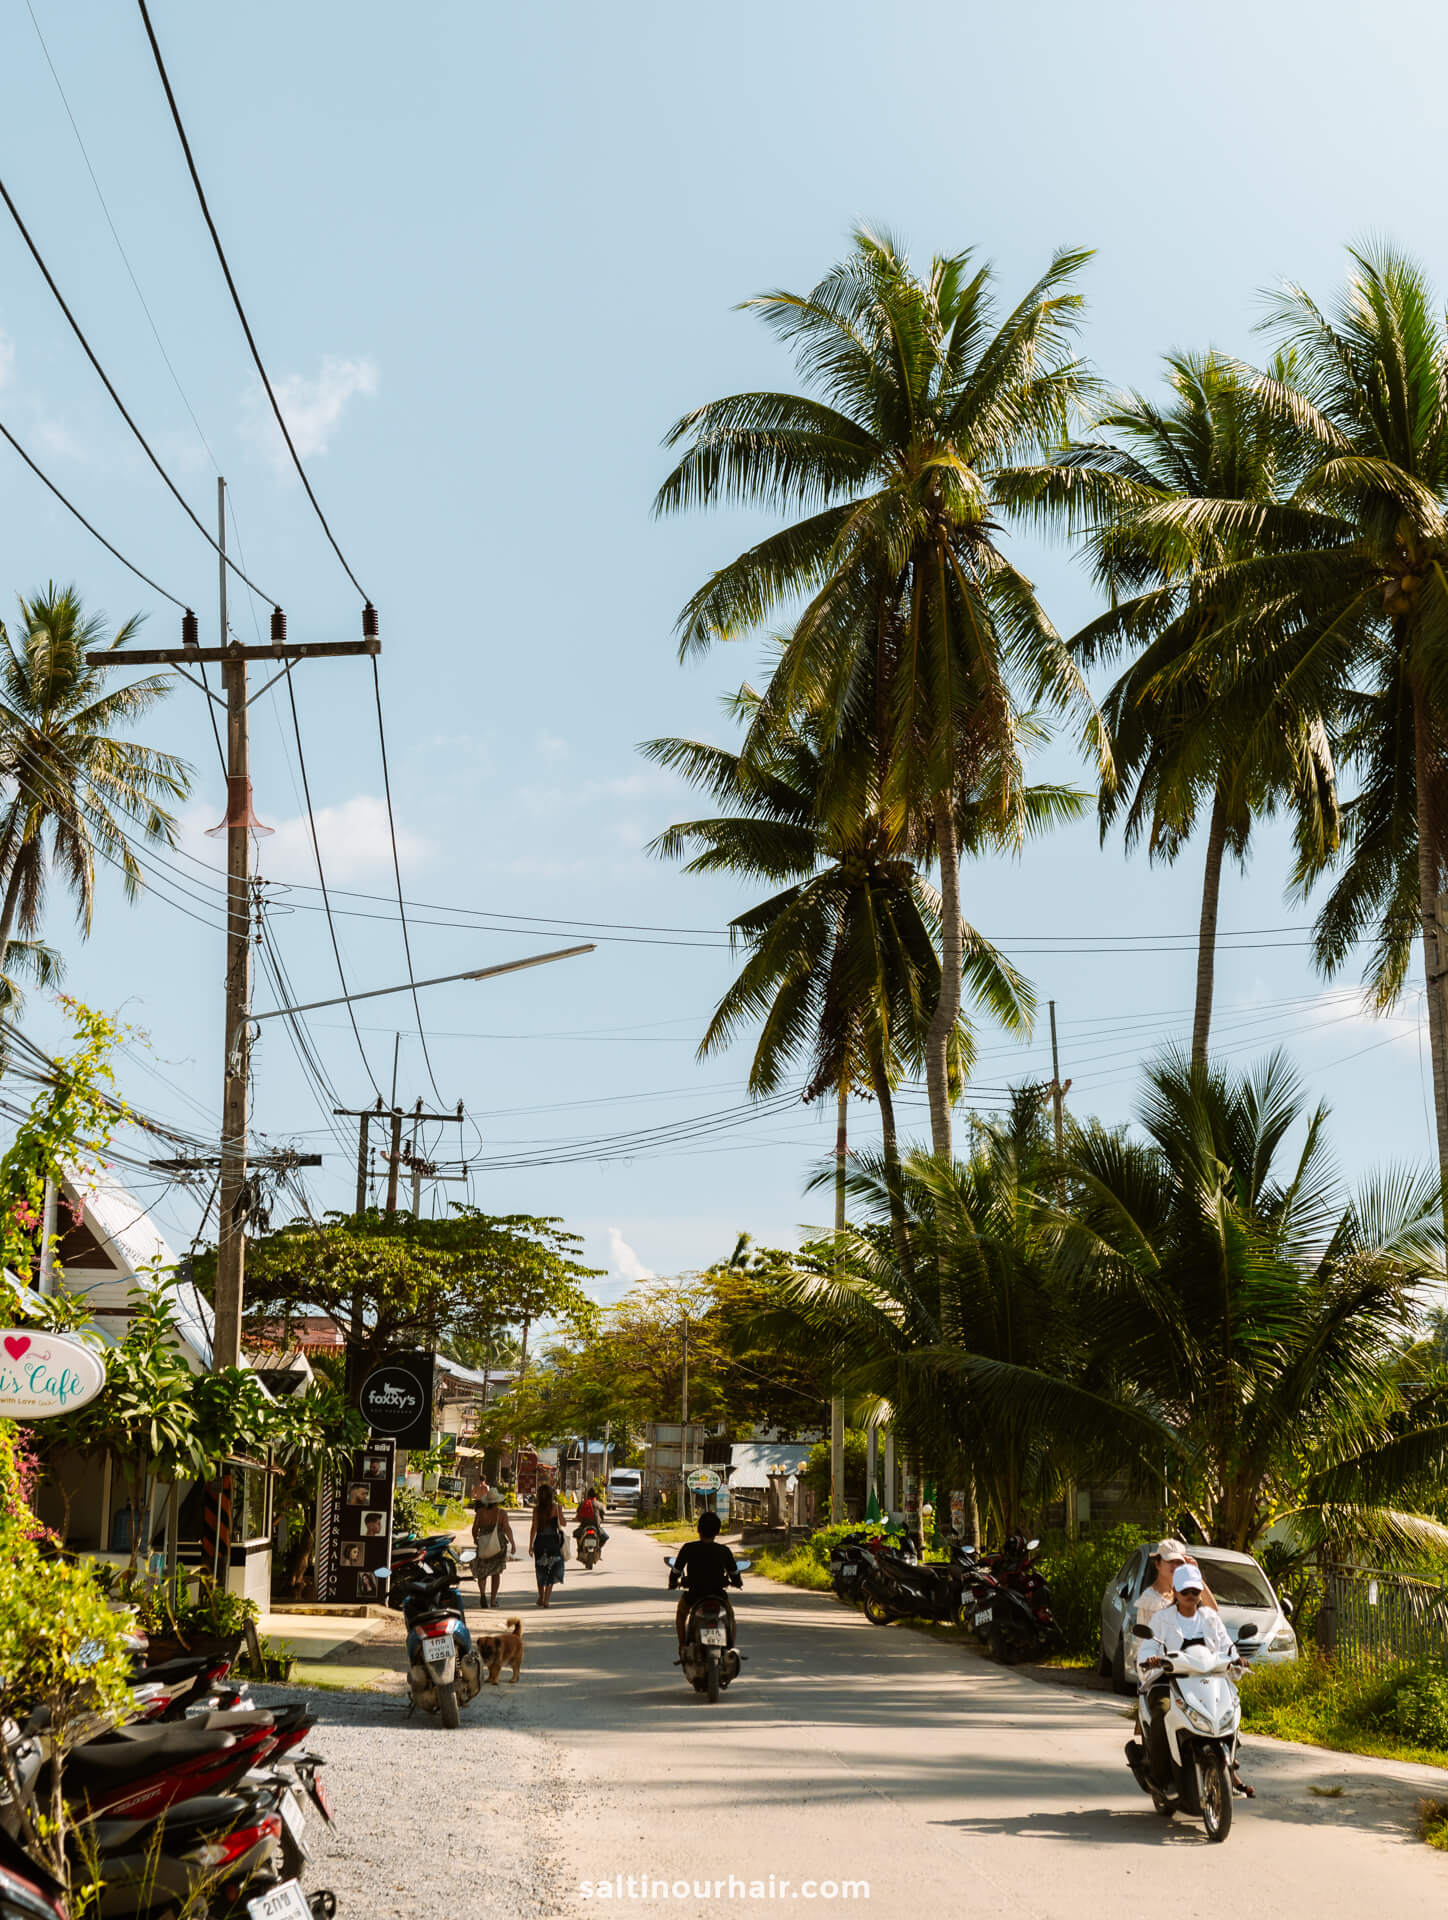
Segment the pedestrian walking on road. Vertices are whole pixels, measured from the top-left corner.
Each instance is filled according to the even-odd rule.
[[[538,1590],[538,1607],[549,1607],[553,1587],[562,1584],[564,1579],[564,1540],[561,1515],[552,1487],[545,1483],[539,1487],[532,1517],[529,1546],[533,1556]]]
[[[496,1608],[501,1575],[510,1553],[516,1554],[516,1545],[507,1513],[495,1492],[485,1484],[480,1484],[474,1492],[472,1534],[476,1557],[474,1569],[478,1579],[482,1605]]]

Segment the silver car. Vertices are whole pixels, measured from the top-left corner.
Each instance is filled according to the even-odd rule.
[[[1298,1639],[1290,1623],[1291,1602],[1279,1600],[1259,1563],[1249,1554],[1205,1545],[1191,1550],[1205,1581],[1219,1605],[1221,1618],[1235,1638],[1242,1625],[1253,1622],[1258,1632],[1252,1662],[1285,1662],[1299,1657]],[[1100,1672],[1111,1676],[1117,1691],[1130,1694],[1136,1690],[1136,1642],[1132,1632],[1138,1599],[1155,1577],[1147,1545],[1139,1546],[1107,1586],[1101,1605]]]

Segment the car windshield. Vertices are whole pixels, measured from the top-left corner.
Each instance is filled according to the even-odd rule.
[[[1236,1607],[1270,1608],[1275,1605],[1271,1592],[1261,1571],[1254,1564],[1204,1562],[1202,1566],[1203,1576],[1219,1604]]]

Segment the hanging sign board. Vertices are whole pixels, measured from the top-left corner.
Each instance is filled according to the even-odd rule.
[[[359,1409],[374,1435],[392,1440],[400,1450],[427,1449],[432,1441],[433,1386],[434,1356],[430,1353],[413,1352],[392,1354],[365,1378],[358,1397]]]
[[[68,1413],[96,1398],[105,1384],[105,1364],[92,1349],[70,1337],[36,1329],[0,1329],[0,1416],[21,1420],[42,1419]]]
[[[689,1472],[686,1483],[689,1490],[695,1492],[714,1492],[721,1486],[721,1476],[715,1470],[708,1468],[697,1468]]]

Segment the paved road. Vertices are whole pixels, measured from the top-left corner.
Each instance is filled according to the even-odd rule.
[[[534,1608],[523,1562],[508,1571],[503,1600],[524,1618],[529,1650],[522,1683],[475,1701],[458,1736],[401,1722],[386,1696],[335,1696],[340,1723],[321,1746],[341,1746],[337,1796],[346,1804],[347,1773],[399,1766],[418,1784],[438,1767],[439,1848],[454,1864],[452,1912],[462,1917],[515,1911],[505,1889],[529,1887],[526,1911],[776,1915],[784,1908],[854,1905],[889,1919],[966,1908],[1072,1920],[1160,1910],[1176,1889],[1185,1913],[1270,1912],[1280,1920],[1391,1910],[1439,1912],[1448,1893],[1448,1859],[1413,1838],[1414,1808],[1426,1792],[1448,1799],[1448,1774],[1255,1741],[1245,1770],[1258,1788],[1223,1847],[1208,1847],[1198,1823],[1159,1820],[1126,1773],[1124,1702],[994,1667],[959,1647],[907,1629],[875,1629],[835,1601],[748,1579],[738,1610],[745,1673],[715,1708],[690,1690],[673,1664],[672,1607],[659,1543],[618,1528],[603,1567],[587,1575],[574,1566],[549,1612]],[[496,1880],[457,1878],[472,1831],[498,1849]],[[360,1886],[400,1886],[389,1860],[359,1858],[348,1843]],[[688,1897],[628,1898],[627,1879],[692,1884]],[[808,1897],[805,1882],[868,1882],[869,1899]],[[584,1896],[581,1884],[621,1876],[625,1897]],[[461,1805],[445,1783],[463,1782]]]

